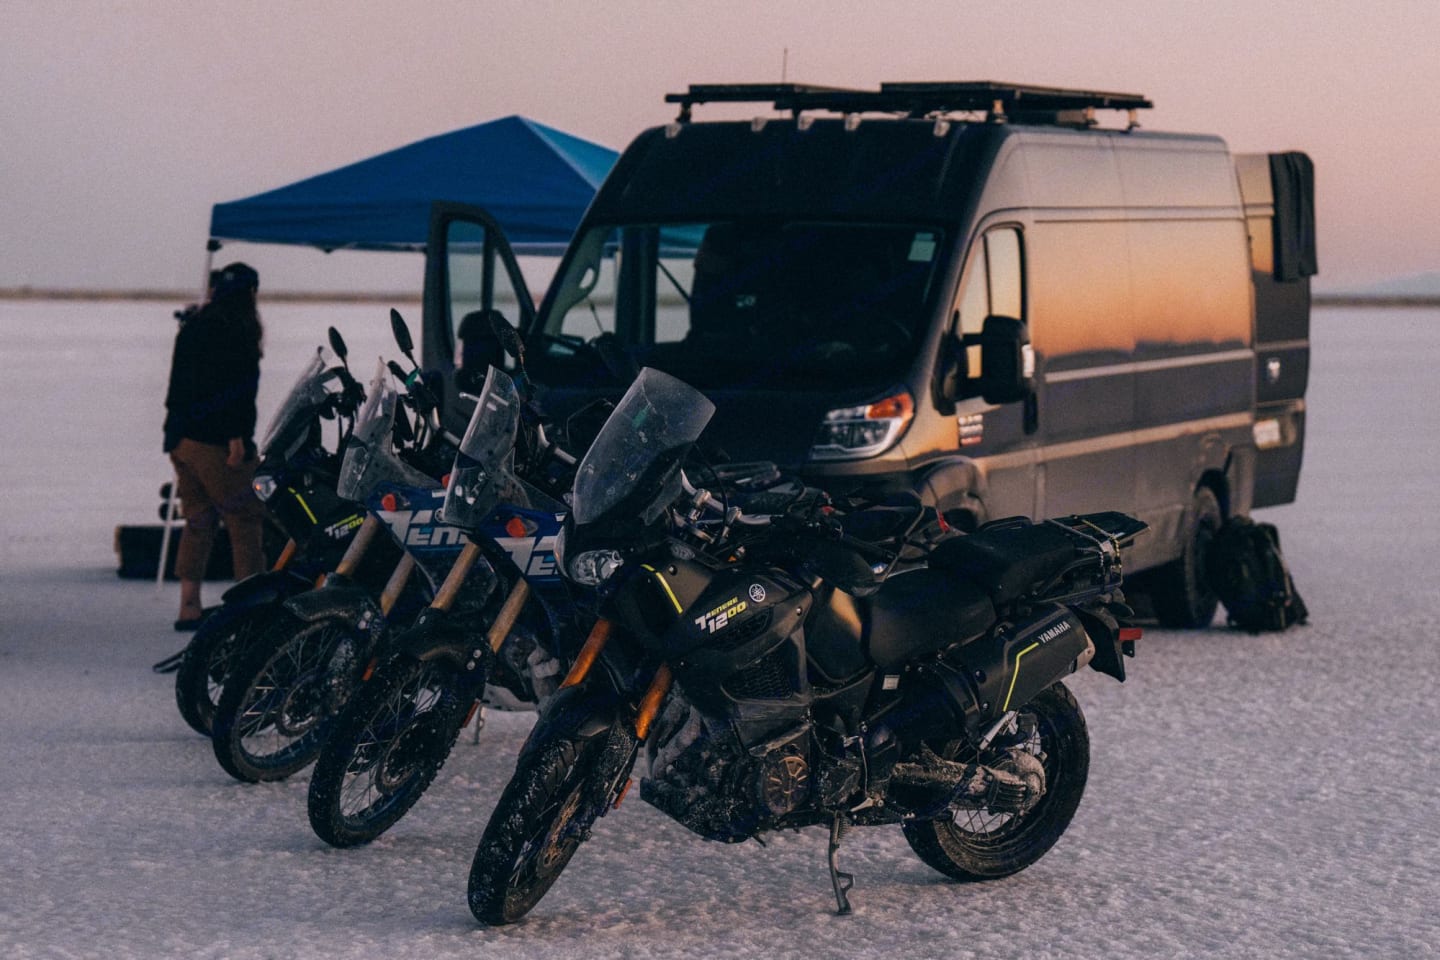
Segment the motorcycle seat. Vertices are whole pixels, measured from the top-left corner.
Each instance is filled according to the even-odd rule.
[[[1058,575],[1077,560],[1077,541],[1055,524],[1035,524],[1024,518],[1012,518],[986,524],[971,534],[944,541],[935,548],[927,558],[930,569],[942,570],[971,582],[983,589],[993,603],[999,606],[1021,598]]]
[[[984,591],[974,584],[941,570],[921,569],[889,578],[869,602],[869,621],[866,642],[870,659],[882,668],[887,668],[977,637],[990,628],[996,617],[995,607]]]

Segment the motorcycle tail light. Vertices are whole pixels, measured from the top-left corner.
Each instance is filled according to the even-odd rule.
[[[833,410],[826,414],[809,455],[811,460],[838,460],[863,458],[878,455],[891,447],[903,434],[914,416],[914,401],[907,391],[902,390],[871,403]]]

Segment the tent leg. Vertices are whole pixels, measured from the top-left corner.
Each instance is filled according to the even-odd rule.
[[[157,592],[162,590],[164,583],[168,557],[169,545],[174,524],[174,515],[177,502],[178,474],[172,474],[172,479],[166,504],[162,528],[162,535],[157,566],[156,585]]]

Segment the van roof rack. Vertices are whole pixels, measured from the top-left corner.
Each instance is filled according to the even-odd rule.
[[[775,109],[797,113],[811,109],[849,114],[867,112],[902,113],[912,118],[951,112],[986,111],[992,121],[1009,117],[1034,122],[1093,124],[1094,109],[1130,110],[1133,126],[1135,110],[1154,107],[1152,101],[1139,94],[1083,90],[985,81],[973,82],[916,82],[882,83],[877,91],[790,83],[768,84],[691,84],[686,92],[667,94],[664,102],[681,104],[677,122],[690,122],[693,105],[704,103],[771,103]]]

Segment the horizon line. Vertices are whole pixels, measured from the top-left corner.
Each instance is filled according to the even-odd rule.
[[[195,292],[154,288],[99,288],[95,289],[35,287],[24,285],[16,287],[0,287],[0,300],[124,301],[169,302],[195,302]],[[401,303],[413,305],[423,302],[422,294],[412,291],[290,291],[263,291],[258,295],[259,302],[286,303]],[[1440,293],[1394,294],[1336,292],[1312,292],[1311,301],[1314,306],[1440,307]]]

